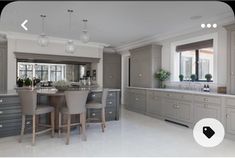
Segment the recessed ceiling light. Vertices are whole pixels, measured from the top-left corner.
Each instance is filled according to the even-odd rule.
[[[190,19],[192,20],[196,20],[202,18],[202,16],[197,15],[195,16],[191,16]]]
[[[213,28],[216,28],[217,26],[217,24],[213,24]]]
[[[211,24],[207,24],[207,28],[211,28]]]

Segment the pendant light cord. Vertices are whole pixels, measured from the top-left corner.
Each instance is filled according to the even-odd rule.
[[[68,11],[69,13],[69,35],[71,38],[71,16],[73,12],[74,11],[69,9]]]
[[[45,20],[46,15],[40,15],[42,20],[42,34],[45,34],[44,30],[44,26]]]

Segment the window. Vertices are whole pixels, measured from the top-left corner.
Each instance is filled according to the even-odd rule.
[[[184,76],[184,80],[188,80],[192,79],[189,77],[193,74],[196,74],[196,81],[206,81],[205,75],[207,74],[211,74],[212,76],[212,81],[213,79],[213,40],[207,40],[205,41],[201,41],[199,42],[182,45],[176,47],[176,50],[179,54],[179,74],[181,74]]]
[[[62,78],[62,66],[58,65],[54,65],[50,66],[50,75],[51,81],[57,81],[62,80],[63,76]]]
[[[32,78],[33,74],[33,65],[31,64],[19,64],[18,67],[18,71],[19,69],[18,73],[18,77],[21,78]]]
[[[32,63],[22,62],[18,62],[18,77],[21,78],[28,78],[32,79],[34,77],[38,78],[43,81],[53,81],[64,80],[66,79],[65,74],[65,65],[63,64],[56,64],[38,63]]]
[[[41,79],[39,80],[48,81],[48,65],[37,65],[36,63],[35,68],[35,77]]]

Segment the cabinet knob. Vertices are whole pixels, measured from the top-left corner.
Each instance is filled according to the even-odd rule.
[[[140,77],[142,77],[142,74],[140,73],[137,75]]]
[[[109,103],[110,104],[112,104],[111,100]]]
[[[3,114],[3,111],[0,111],[0,114]]]
[[[112,111],[110,111],[109,114],[112,114]]]
[[[109,96],[113,96],[112,92],[111,94],[110,92]]]
[[[138,99],[140,98],[136,98],[136,101],[140,100]]]
[[[29,121],[27,121],[26,124],[29,125],[32,123]]]
[[[0,103],[4,102],[2,101],[4,100],[0,99]]]
[[[92,93],[92,97],[95,97],[97,95],[93,94]]]
[[[92,112],[92,116],[95,116],[97,114],[93,113]]]
[[[0,124],[0,128],[4,127],[2,126],[4,125]]]

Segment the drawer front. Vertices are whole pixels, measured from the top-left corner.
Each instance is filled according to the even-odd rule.
[[[116,120],[116,109],[114,108],[106,108],[105,113],[106,117],[106,121]]]
[[[146,90],[134,89],[130,89],[130,92],[135,93],[142,94],[146,94]]]
[[[20,135],[20,127],[12,127],[14,128],[5,129],[1,129],[0,127],[0,138],[5,137],[17,135]]]
[[[226,105],[228,105],[235,106],[235,99],[229,98],[227,98],[226,101]]]
[[[110,100],[108,99],[112,100],[116,98],[116,92],[109,92],[108,95],[107,99]]]
[[[99,101],[97,102],[101,101],[102,97],[102,93],[100,92],[93,92],[89,94],[88,97],[88,101]]]
[[[139,94],[135,94],[135,98],[132,99],[134,99],[134,103],[135,107],[143,109],[141,108],[145,108],[146,104],[146,99],[145,95]]]
[[[21,113],[21,108],[19,107],[17,108],[8,108],[0,109],[0,117],[6,116],[10,114],[17,114]]]
[[[176,99],[188,101],[192,101],[193,100],[193,96],[188,94],[178,93],[164,93],[163,96],[167,98],[174,99]]]
[[[21,119],[15,119],[11,120],[0,120],[0,127],[1,131],[2,129],[6,129],[12,127],[20,127],[21,125]]]
[[[115,99],[109,99],[108,101],[107,99],[106,106],[107,107],[116,107],[117,106],[116,103]]]
[[[91,118],[96,118],[101,120],[101,109],[89,109],[88,112],[88,117]]]
[[[198,96],[200,95],[196,96],[198,95],[194,96],[194,101],[207,103],[211,103],[220,104],[221,102],[221,98],[219,97],[203,96]]]
[[[15,104],[20,102],[19,99],[19,97],[12,97],[8,96],[10,97],[0,97],[0,108],[2,104],[3,105],[10,104]]]

